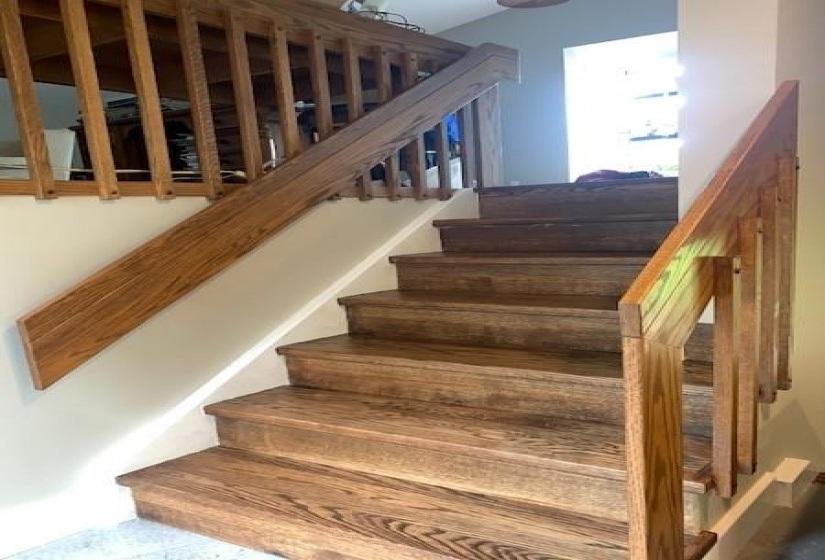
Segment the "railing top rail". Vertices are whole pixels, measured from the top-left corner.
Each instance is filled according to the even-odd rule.
[[[413,52],[436,59],[453,60],[469,52],[470,47],[432,35],[408,30],[381,22],[358,17],[343,12],[333,7],[308,0],[201,0],[197,5],[198,20],[201,24],[221,28],[225,26],[225,13],[226,9],[242,11],[247,17],[246,29],[249,34],[267,37],[270,33],[273,20],[280,26],[290,30],[314,29],[321,34],[336,39],[350,38],[357,43],[383,46],[401,52]],[[148,13],[173,18],[176,14],[176,0],[144,0],[144,6]],[[90,0],[95,3],[120,7],[122,0]]]
[[[702,261],[704,257],[726,256],[732,249],[737,220],[753,210],[758,200],[760,186],[777,178],[776,154],[795,155],[799,82],[789,81],[782,84],[732,151],[708,186],[698,198],[623,297],[619,304],[623,336],[635,338],[653,338],[675,346],[683,343],[711,296],[712,268]],[[683,328],[673,328],[678,321]]]

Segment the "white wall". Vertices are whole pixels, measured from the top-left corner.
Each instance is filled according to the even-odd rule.
[[[794,332],[795,336],[792,365],[795,386],[788,392],[781,392],[776,405],[761,407],[759,473],[740,482],[740,492],[758,486],[784,458],[792,457],[811,461],[814,469],[825,470],[825,324],[825,293],[822,288],[825,275],[825,222],[822,218],[825,208],[825,157],[825,72],[821,58],[825,48],[825,3],[818,0],[680,0],[680,22],[681,52],[687,72],[681,88],[688,100],[681,129],[687,138],[683,149],[681,186],[683,207],[692,200],[779,83],[787,79],[801,79],[800,160],[799,211]],[[733,502],[716,500],[711,511],[711,522],[730,513]]]
[[[445,218],[475,216],[474,193],[467,191],[450,203],[404,201],[363,203],[353,200],[325,203],[246,258],[152,320],[45,392],[32,390],[14,323],[18,316],[116,256],[204,205],[202,201],[180,199],[166,203],[136,199],[107,203],[86,199],[62,199],[41,204],[27,198],[0,198],[0,234],[8,241],[0,246],[0,261],[4,266],[0,284],[0,474],[0,558],[72,532],[129,516],[128,501],[113,483],[114,475],[214,444],[215,436],[211,421],[200,412],[201,404],[283,384],[286,376],[272,347],[283,342],[344,332],[344,314],[333,301],[338,294],[394,287],[393,269],[384,262],[388,252],[429,251],[437,248],[437,236],[429,222],[442,211]],[[408,237],[415,246],[396,247]]]
[[[677,30],[677,0],[577,0],[559,6],[535,9],[512,9],[441,33],[446,38],[472,45],[490,41],[518,49],[522,57],[522,84],[505,83],[501,87],[506,182],[518,181],[523,184],[568,181],[567,146],[564,97],[563,49],[567,47]]]

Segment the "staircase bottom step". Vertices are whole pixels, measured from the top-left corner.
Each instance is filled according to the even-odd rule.
[[[550,508],[399,480],[288,460],[268,458],[237,451],[215,448],[122,476],[118,481],[132,488],[140,516],[295,560],[434,560],[457,559],[486,560],[603,560],[628,558],[626,526],[620,522],[579,515]],[[695,558],[701,558],[711,542],[710,534],[688,540]]]

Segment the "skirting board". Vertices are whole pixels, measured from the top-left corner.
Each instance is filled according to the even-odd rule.
[[[706,557],[706,560],[732,560],[752,538],[757,531],[766,521],[775,507],[794,507],[811,486],[816,475],[809,461],[787,458],[774,471],[763,474],[750,487],[709,530],[718,535],[717,544]]]

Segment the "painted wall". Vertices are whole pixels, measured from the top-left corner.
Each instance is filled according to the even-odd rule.
[[[129,498],[113,483],[114,475],[215,444],[213,422],[199,411],[203,404],[280,385],[286,380],[282,365],[272,348],[280,343],[345,332],[344,313],[334,302],[337,295],[394,287],[393,268],[385,262],[389,252],[436,251],[437,235],[429,223],[436,217],[469,217],[477,214],[474,193],[467,191],[450,203],[408,201],[362,203],[351,199],[322,205],[246,258],[152,320],[45,392],[32,390],[15,326],[16,317],[125,251],[205,205],[201,200],[177,200],[166,203],[136,199],[107,203],[86,199],[62,199],[41,204],[27,198],[0,198],[0,234],[8,241],[0,246],[0,333],[0,546],[0,558],[85,528],[117,521],[131,515]]]
[[[473,45],[490,41],[518,49],[522,57],[522,83],[505,83],[501,89],[505,168],[506,182],[517,181],[523,184],[568,181],[567,147],[564,96],[563,48],[677,30],[677,0],[624,0],[620,2],[609,0],[576,0],[559,6],[536,9],[511,9],[442,33],[445,38]]]
[[[821,342],[825,336],[825,293],[822,288],[825,271],[825,253],[821,250],[825,237],[825,223],[822,218],[825,207],[825,157],[825,72],[821,63],[821,53],[825,51],[825,4],[818,0],[728,0],[723,3],[711,0],[680,0],[679,26],[682,56],[686,72],[681,88],[687,99],[682,125],[685,142],[682,154],[682,176],[680,182],[683,209],[693,199],[781,80],[801,79],[801,91],[799,215],[794,328],[795,337],[792,363],[794,386],[790,392],[780,392],[777,404],[761,406],[759,473],[740,481],[740,496],[759,488],[783,459],[790,457],[811,461],[812,469],[825,470],[825,345]],[[712,500],[709,521],[727,531],[738,499],[732,501]],[[759,521],[751,519],[746,527],[733,530],[731,539],[720,541],[719,559],[728,559]]]

